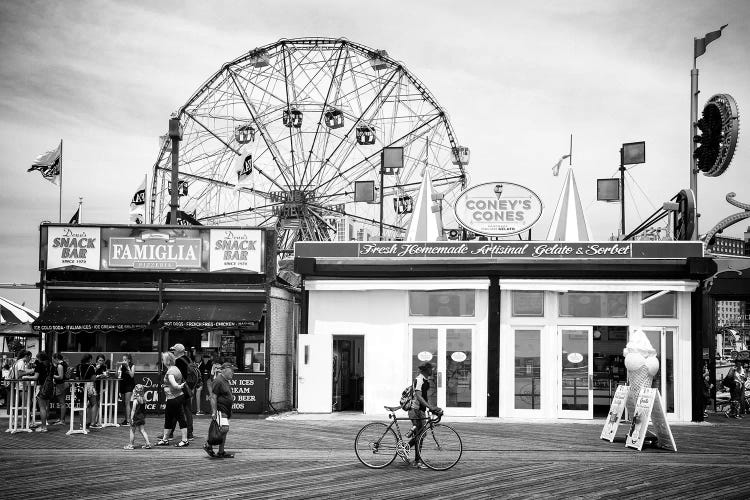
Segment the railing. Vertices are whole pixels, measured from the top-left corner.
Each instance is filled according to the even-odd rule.
[[[10,384],[8,388],[8,406],[9,422],[7,432],[13,433],[20,432],[33,432],[33,427],[35,426],[36,400],[34,393],[35,385],[34,381],[19,379],[6,379]]]

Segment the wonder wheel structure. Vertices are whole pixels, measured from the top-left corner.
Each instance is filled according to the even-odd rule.
[[[432,210],[441,212],[450,225],[451,205],[465,185],[469,150],[459,144],[447,115],[421,81],[388,54],[344,39],[303,38],[286,39],[255,49],[222,66],[176,112],[183,130],[178,159],[180,210],[204,225],[242,225],[277,228],[280,252],[291,252],[295,241],[363,240],[403,238],[411,215],[411,209],[425,171],[429,171],[434,190]],[[164,223],[170,210],[171,144],[165,137],[154,167],[151,202],[151,223]],[[380,166],[385,150],[388,169]]]

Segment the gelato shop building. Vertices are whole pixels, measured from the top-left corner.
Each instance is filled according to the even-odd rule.
[[[422,362],[429,361],[435,366],[429,397],[450,415],[553,419],[588,419],[606,415],[615,389],[628,379],[623,351],[634,332],[642,330],[660,362],[652,381],[663,397],[669,420],[690,421],[702,409],[694,399],[695,375],[701,364],[701,281],[715,272],[713,260],[704,257],[702,242],[591,241],[505,241],[296,243],[295,270],[303,276],[303,323],[298,345],[297,408],[303,412],[357,411],[375,415],[382,414],[384,405],[394,405]]]

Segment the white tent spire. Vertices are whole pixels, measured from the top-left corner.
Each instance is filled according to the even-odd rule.
[[[437,241],[442,237],[443,229],[441,216],[441,212],[433,212],[432,197],[434,191],[428,169],[425,169],[422,182],[413,207],[413,212],[406,235],[405,241]]]
[[[552,241],[591,241],[592,235],[589,225],[583,210],[572,168],[568,168],[562,191],[560,195],[546,239]]]

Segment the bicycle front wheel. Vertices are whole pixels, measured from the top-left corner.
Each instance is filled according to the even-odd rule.
[[[459,435],[452,427],[442,424],[436,424],[427,428],[421,435],[418,443],[421,461],[430,468],[436,470],[447,470],[454,466],[459,460],[462,454],[462,442]]]
[[[392,428],[383,423],[377,422],[365,425],[358,433],[355,440],[355,452],[358,458],[365,466],[378,469],[385,467],[395,460],[397,452],[397,438],[395,433]]]

